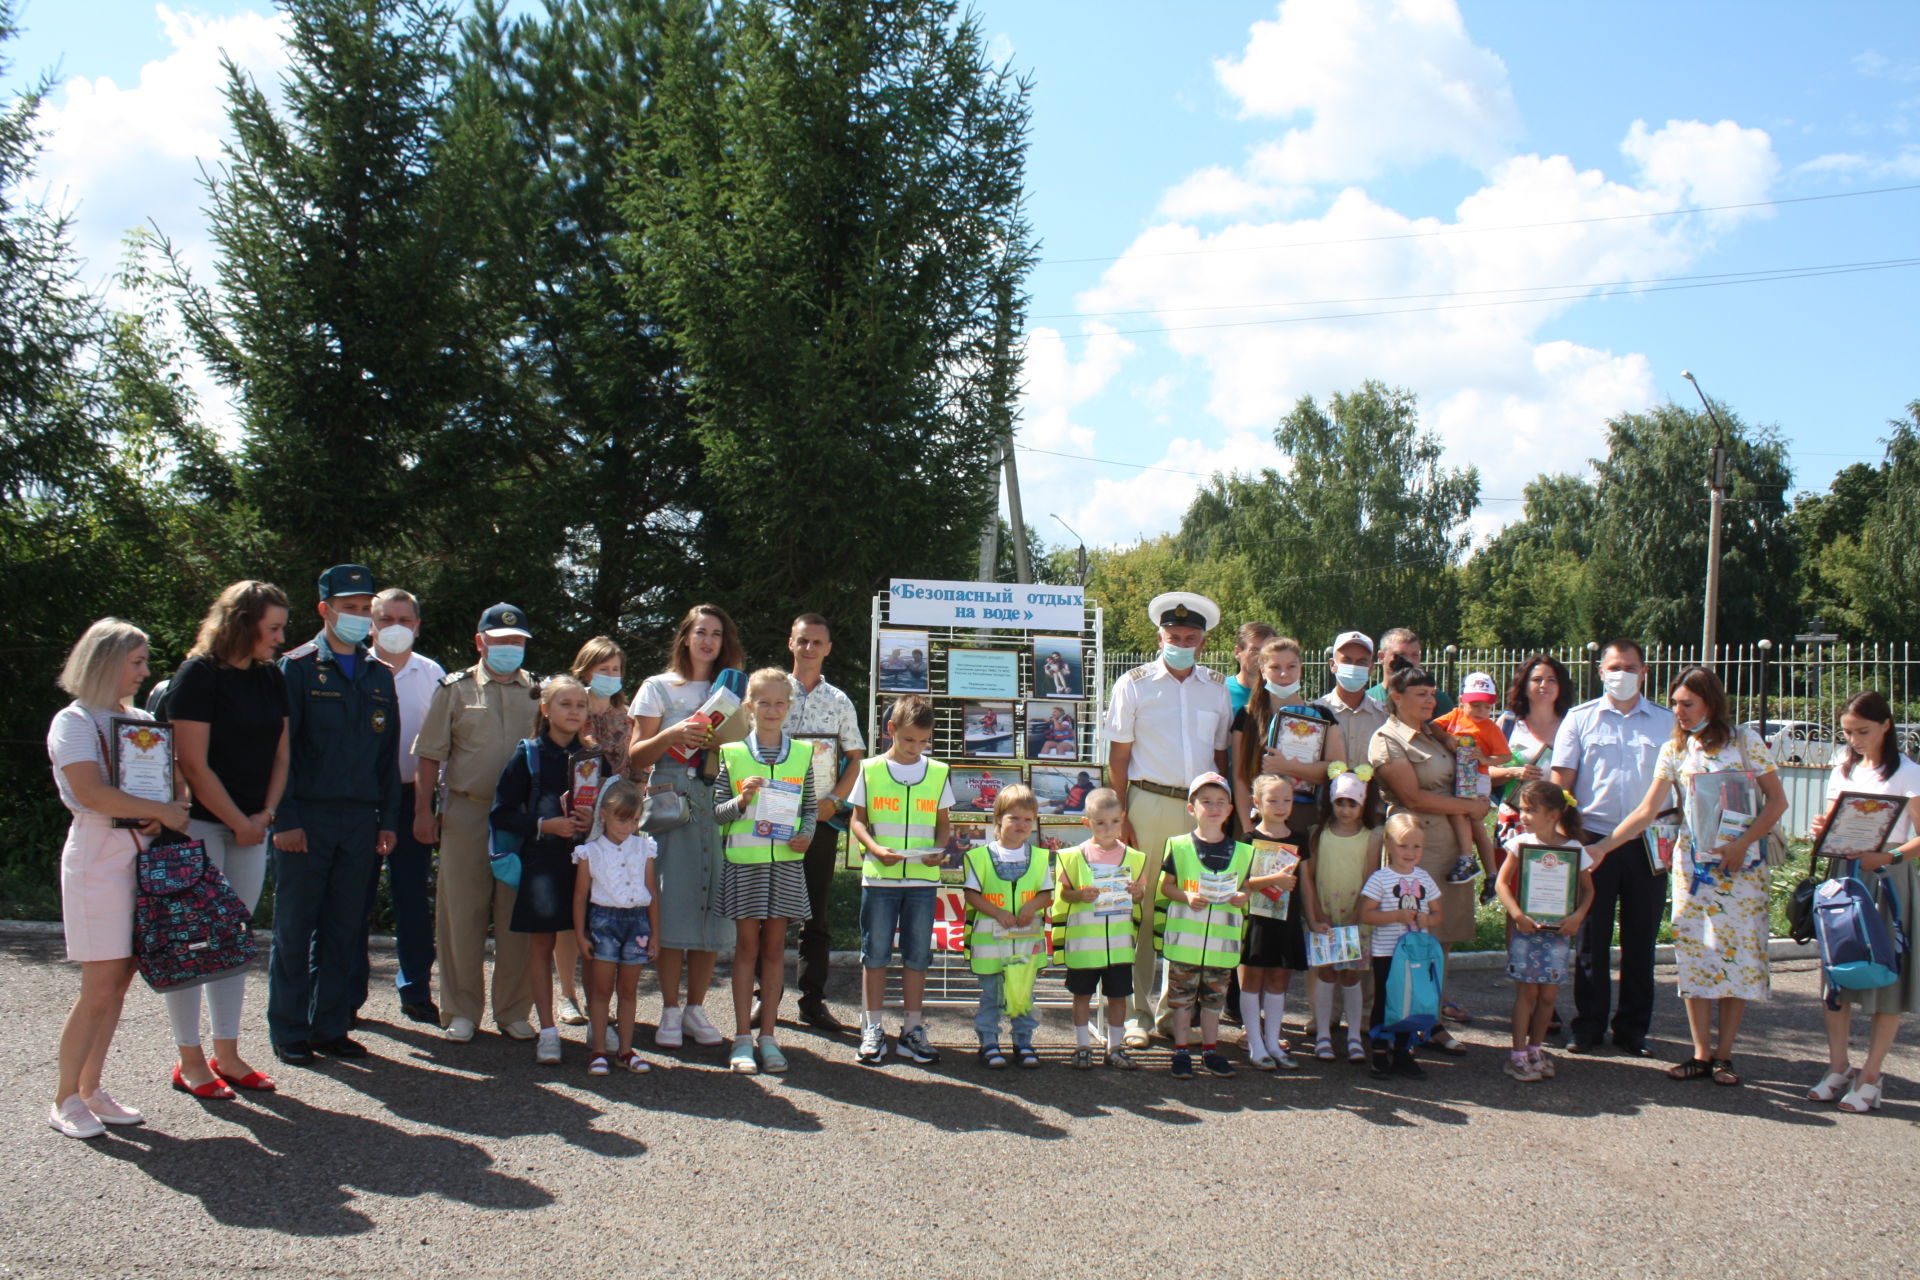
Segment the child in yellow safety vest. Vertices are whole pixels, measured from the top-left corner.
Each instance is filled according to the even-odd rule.
[[[1218,1048],[1218,1028],[1228,980],[1241,958],[1248,895],[1245,886],[1251,868],[1253,848],[1228,836],[1224,828],[1233,806],[1231,789],[1223,776],[1209,771],[1192,780],[1188,794],[1188,810],[1197,825],[1190,835],[1172,837],[1167,844],[1159,893],[1159,913],[1164,919],[1159,946],[1168,963],[1167,1001],[1173,1012],[1174,1049],[1171,1074],[1186,1080],[1194,1075],[1188,1044],[1194,1008],[1200,1006],[1203,1067],[1215,1076],[1233,1076],[1235,1070]]]
[[[736,922],[736,948],[731,976],[737,1028],[729,1065],[736,1073],[784,1072],[789,1064],[775,1042],[778,1010],[783,991],[785,942],[788,920],[804,920],[811,914],[803,861],[816,824],[811,743],[794,740],[782,730],[791,707],[791,688],[785,669],[770,667],[755,672],[747,681],[746,696],[755,728],[746,740],[722,745],[715,787],[715,818],[722,832],[724,856],[719,911]],[[760,987],[761,1007],[758,1063],[750,1024],[756,976]]]
[[[897,933],[902,958],[903,1024],[894,1052],[921,1065],[939,1061],[926,1033],[922,1016],[926,975],[931,964],[933,928],[944,847],[950,836],[949,811],[954,803],[949,767],[928,754],[936,723],[933,705],[923,696],[908,694],[894,703],[886,723],[891,745],[883,755],[864,762],[849,798],[851,836],[863,850],[861,916],[864,1015],[858,1062],[878,1066],[885,1058],[886,1038],[881,1023],[886,968],[891,961]]]
[[[999,1028],[1003,1012],[1011,1019],[1014,1058],[1023,1069],[1042,1065],[1031,1043],[1037,1020],[1031,1012],[1034,978],[1046,961],[1045,919],[1052,902],[1054,876],[1051,851],[1031,840],[1039,821],[1038,799],[1028,787],[1016,783],[1000,790],[993,804],[994,839],[966,851],[963,898],[968,908],[967,948],[971,970],[979,977],[981,994],[975,1024],[980,1045],[979,1063],[989,1069],[1005,1068],[1008,1060],[999,1048]]]
[[[1093,996],[1099,991],[1106,999],[1105,1065],[1131,1071],[1137,1067],[1124,1045],[1124,1022],[1133,987],[1133,972],[1141,904],[1145,891],[1145,854],[1124,844],[1125,811],[1117,791],[1099,787],[1085,798],[1083,819],[1091,838],[1060,855],[1053,912],[1056,942],[1064,952],[1067,969],[1066,986],[1072,996],[1077,1046],[1071,1064],[1078,1069],[1091,1069],[1094,1063],[1091,1023]]]

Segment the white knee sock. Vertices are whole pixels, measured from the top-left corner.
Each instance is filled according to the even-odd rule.
[[[1331,1033],[1333,995],[1335,983],[1323,981],[1315,985],[1312,995],[1312,1002],[1314,1033],[1317,1038],[1329,1038]]]
[[[1109,1024],[1107,1028],[1107,1046],[1109,1053],[1122,1047],[1124,1040],[1125,1028],[1124,1024]]]
[[[1262,1007],[1267,1048],[1273,1056],[1278,1057],[1283,1050],[1282,1044],[1283,1034],[1282,1026],[1286,993],[1268,992],[1262,996]]]
[[[1091,1047],[1092,1041],[1090,1023],[1075,1023],[1076,1043],[1078,1047]]]
[[[1257,1053],[1264,1040],[1261,1027],[1261,997],[1259,992],[1248,992],[1243,989],[1239,997],[1241,1015],[1249,1049]]]
[[[1364,1038],[1364,1029],[1362,989],[1360,982],[1341,988],[1349,1040]]]

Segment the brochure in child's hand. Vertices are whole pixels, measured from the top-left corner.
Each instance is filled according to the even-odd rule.
[[[1297,851],[1276,842],[1256,839],[1252,842],[1255,851],[1252,878],[1259,878],[1274,875],[1293,868],[1300,860]],[[1269,890],[1252,895],[1249,901],[1249,912],[1253,915],[1276,920],[1289,919],[1292,891],[1280,892],[1270,897]]]
[[[1307,931],[1308,964],[1313,967],[1350,966],[1363,959],[1359,927],[1355,925],[1333,926],[1328,932]]]
[[[1198,881],[1198,893],[1206,902],[1215,904],[1224,903],[1240,891],[1239,879],[1231,870],[1203,872]]]
[[[780,841],[791,840],[800,825],[801,783],[775,779],[768,781],[757,790],[749,807],[755,836]]]
[[[1096,915],[1109,916],[1131,914],[1133,907],[1129,880],[1122,869],[1117,874],[1096,876],[1090,884],[1099,893],[1092,905]]]

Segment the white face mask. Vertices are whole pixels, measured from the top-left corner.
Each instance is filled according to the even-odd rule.
[[[1335,664],[1334,669],[1335,678],[1340,687],[1349,692],[1356,692],[1365,688],[1368,683],[1371,668],[1365,665],[1347,664]]]
[[[414,645],[414,634],[412,629],[402,624],[394,623],[380,629],[375,634],[376,645],[384,652],[397,655],[408,652]]]
[[[1638,693],[1640,688],[1640,676],[1636,671],[1602,671],[1600,679],[1606,694],[1612,699],[1619,702],[1631,701]]]

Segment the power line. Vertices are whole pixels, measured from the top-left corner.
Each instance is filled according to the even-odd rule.
[[[1686,216],[1694,214],[1795,205],[1907,192],[1920,189],[1920,183],[1854,191],[1707,206],[1687,206],[1666,210],[1480,227],[1457,224],[1428,231],[1394,233],[1253,246],[1231,246],[1072,258],[1037,259],[1035,266],[1069,265],[1117,261],[1126,258],[1150,258],[1258,252],[1430,238],[1446,235],[1478,234]]]
[[[1161,334],[1197,330],[1296,324],[1554,302],[1581,300],[1581,295],[1568,295],[1557,297],[1521,298],[1415,307],[1207,323],[1076,334],[1026,331],[1027,338],[1046,337],[1061,341]],[[1781,274],[1739,279],[1666,284],[1627,289],[1601,297],[1636,296],[1652,293],[1747,285],[1905,268],[1920,265],[1920,257],[1832,268],[1780,269]]]
[[[1721,281],[1744,282],[1796,276],[1814,272],[1911,265],[1915,259],[1888,259],[1846,263],[1635,279],[1445,291],[1425,293],[1211,305],[1175,308],[1146,308],[1076,313],[1052,313],[1028,317],[1032,320],[1062,320],[1139,315],[1175,315],[1202,312],[1254,310],[1284,307],[1355,305],[1385,302],[1477,297],[1516,293],[1540,293],[1610,289],[1695,281]],[[1562,298],[1513,299],[1513,301],[1554,301]]]

